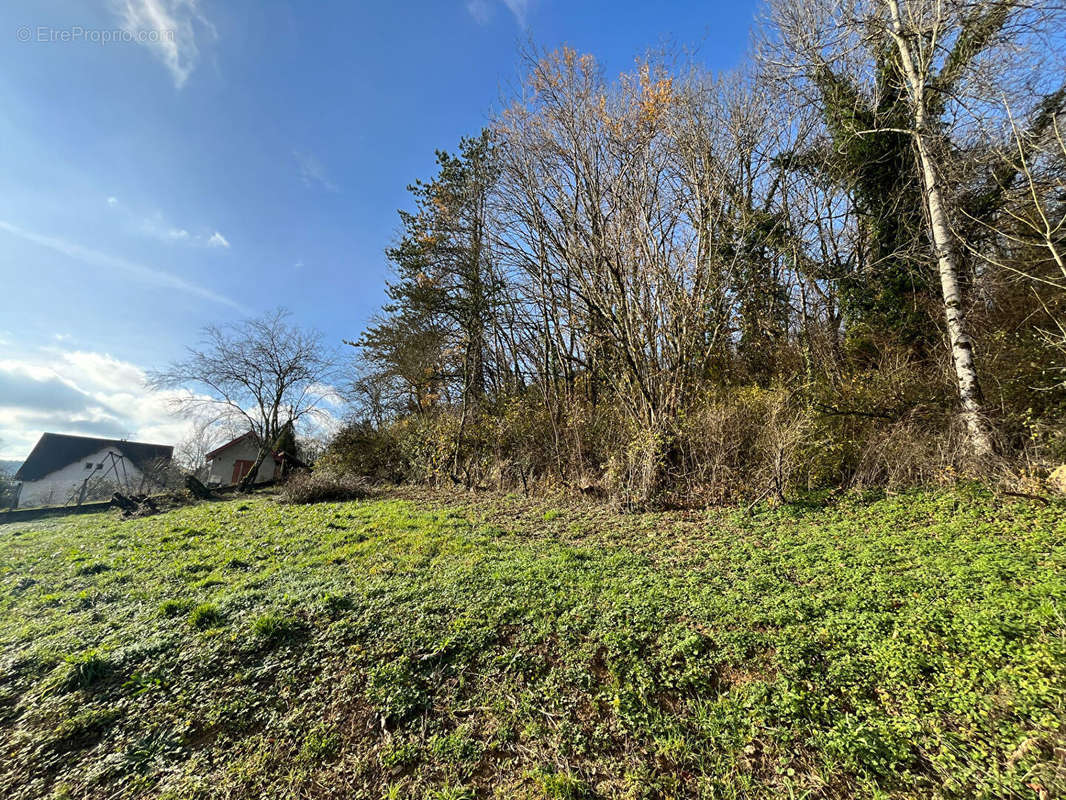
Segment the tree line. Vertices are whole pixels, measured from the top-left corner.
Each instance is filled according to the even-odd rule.
[[[1066,93],[1064,8],[1019,0],[770,0],[756,29],[750,58],[735,71],[713,75],[681,47],[649,53],[623,74],[610,78],[593,56],[565,49],[524,53],[525,78],[486,129],[437,154],[437,173],[410,186],[412,201],[388,257],[394,269],[384,306],[352,344],[359,368],[350,388],[357,416],[333,443],[325,463],[377,477],[524,488],[571,486],[634,504],[706,502],[850,486],[922,484],[971,475],[1030,479],[1066,458]],[[289,326],[281,311],[240,328],[207,331],[206,347],[154,378],[157,387],[197,384],[206,391],[183,397],[187,408],[252,427],[265,454],[284,428],[315,412],[335,365],[317,336]]]
[[[575,484],[639,503],[848,485],[926,482],[959,473],[1052,463],[1065,457],[1066,344],[1066,131],[1062,11],[1047,4],[950,0],[816,0],[800,4],[776,0],[768,5],[749,62],[734,72],[712,75],[683,51],[653,53],[611,80],[592,56],[567,49],[527,53],[525,81],[487,129],[437,157],[437,174],[410,187],[414,209],[400,212],[401,234],[387,255],[395,270],[385,306],[356,340],[362,370],[355,384],[362,420],[344,433],[337,458],[398,476],[528,486],[537,482]]]

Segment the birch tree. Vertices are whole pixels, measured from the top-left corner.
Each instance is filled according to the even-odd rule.
[[[994,450],[990,427],[983,414],[982,397],[972,339],[967,324],[956,245],[952,236],[952,224],[936,153],[935,120],[930,118],[931,83],[936,76],[937,41],[953,33],[964,41],[973,40],[964,47],[972,52],[981,49],[977,37],[992,36],[1002,13],[997,5],[988,17],[976,16],[969,30],[950,31],[951,24],[962,24],[960,20],[953,20],[944,13],[947,4],[918,2],[909,3],[907,18],[901,13],[899,0],[885,0],[889,13],[889,31],[897,49],[910,102],[913,128],[911,132],[921,171],[928,223],[940,279],[949,342],[958,388],[961,409],[975,453],[982,456],[990,455]],[[964,45],[960,42],[957,56],[944,68],[973,55],[961,52]],[[988,31],[977,31],[983,25]]]
[[[1039,8],[1007,0],[853,0],[841,3],[818,0],[801,5],[781,1],[772,5],[773,34],[768,49],[770,63],[812,86],[830,74],[880,103],[894,84],[904,93],[906,113],[894,125],[875,119],[869,129],[853,126],[847,133],[853,138],[902,135],[911,143],[914,161],[921,184],[921,201],[928,245],[940,287],[940,299],[960,409],[974,453],[985,457],[996,449],[984,407],[977,358],[968,314],[967,286],[974,274],[973,264],[966,261],[958,236],[962,213],[948,180],[964,184],[967,146],[973,144],[997,98],[990,96],[991,87],[1018,84],[1017,77],[1032,70],[1034,64],[1027,49],[1054,20]]]

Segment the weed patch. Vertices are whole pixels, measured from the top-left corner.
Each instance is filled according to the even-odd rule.
[[[299,622],[293,617],[271,612],[259,617],[252,623],[252,633],[260,641],[270,644],[276,644],[291,638],[296,635],[300,628]]]
[[[112,663],[105,657],[93,650],[81,654],[66,657],[62,668],[63,674],[59,684],[64,690],[71,691],[79,689],[88,689],[107,678],[112,672],[114,668]]]
[[[159,611],[162,616],[170,618],[185,615],[192,607],[192,602],[188,600],[184,600],[168,599],[159,604]]]

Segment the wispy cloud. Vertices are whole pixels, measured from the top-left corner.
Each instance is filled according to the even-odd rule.
[[[113,196],[109,196],[106,201],[109,207],[113,207],[117,205],[119,201],[117,197]]]
[[[246,314],[246,309],[234,300],[165,271],[150,267],[58,238],[23,229],[6,221],[0,220],[0,229],[9,234],[59,253],[88,265],[115,272],[122,272],[148,284],[180,291],[228,306]]]
[[[199,0],[112,0],[113,7],[124,29],[134,35],[136,41],[149,48],[171,73],[175,86],[180,89],[198,64],[200,54],[197,38],[202,32],[217,39],[217,30],[201,11],[199,7]]]
[[[479,25],[487,25],[491,19],[493,8],[490,0],[469,0],[466,4],[466,8],[468,12]]]
[[[504,3],[514,16],[520,27],[525,28],[527,24],[529,0],[504,0]]]
[[[304,151],[294,150],[293,155],[296,160],[300,178],[307,187],[317,184],[330,191],[334,192],[339,191],[339,187],[332,180],[320,160],[314,154]]]
[[[481,25],[487,25],[492,18],[497,0],[467,0],[466,9],[473,19]],[[529,6],[529,0],[500,0],[510,11],[519,25],[524,29],[527,25]]]
[[[165,243],[179,243],[194,246],[229,248],[230,244],[222,233],[209,227],[201,228],[199,233],[190,233],[189,229],[171,224],[159,211],[149,216],[141,219],[139,223],[134,223],[142,234],[149,236]],[[129,215],[136,221],[136,215]]]

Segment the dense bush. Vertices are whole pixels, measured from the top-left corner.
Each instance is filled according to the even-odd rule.
[[[333,439],[315,464],[319,469],[330,473],[360,476],[375,480],[400,481],[407,477],[407,465],[400,450],[398,438],[385,426],[377,428],[366,423],[353,423],[342,429]]]
[[[797,375],[765,385],[750,380],[704,388],[654,427],[636,422],[618,399],[604,393],[594,399],[580,380],[569,399],[552,412],[535,387],[469,408],[443,401],[421,412],[402,415],[376,426],[355,422],[334,439],[322,462],[335,470],[382,480],[461,485],[533,493],[563,490],[603,493],[624,507],[696,506],[751,501],[760,498],[793,499],[806,492],[835,489],[935,486],[951,483],[960,477],[993,479],[1019,472],[1043,475],[1066,459],[1061,391],[1029,397],[1013,388],[998,395],[1001,459],[989,463],[974,458],[955,407],[948,365],[931,365],[905,349],[869,336],[842,344],[840,368],[831,374]]]
[[[284,503],[295,504],[305,504],[323,502],[335,502],[364,499],[370,495],[369,483],[360,476],[344,475],[322,469],[311,472],[303,471],[295,473],[286,481],[279,494],[279,500]]]

